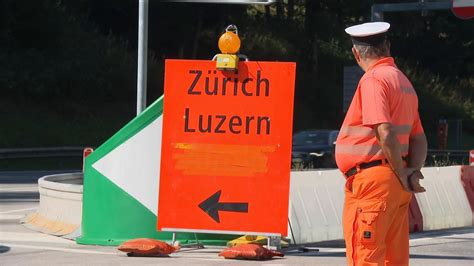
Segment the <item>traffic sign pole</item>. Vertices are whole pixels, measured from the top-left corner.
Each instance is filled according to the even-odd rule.
[[[148,14],[149,0],[139,0],[139,10],[138,33],[138,40],[137,75],[137,117],[146,107],[147,95],[147,75],[148,35]]]

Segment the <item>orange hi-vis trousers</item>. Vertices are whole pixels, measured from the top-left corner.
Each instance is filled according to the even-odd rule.
[[[346,253],[348,265],[362,266],[367,265],[409,265],[409,233],[408,210],[411,197],[411,193],[405,191],[389,165],[383,165],[365,169],[346,180],[344,209],[343,213],[343,226],[346,245]]]

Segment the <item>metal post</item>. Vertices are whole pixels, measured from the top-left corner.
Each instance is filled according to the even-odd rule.
[[[457,119],[457,126],[456,146],[457,149],[462,149],[462,133],[463,128],[462,119]]]
[[[149,0],[139,0],[139,7],[138,30],[138,47],[137,70],[137,117],[146,107],[147,85],[147,61],[148,39],[148,14]]]
[[[377,22],[379,21],[383,21],[383,12],[379,11],[378,6],[374,4],[371,8],[371,21]]]

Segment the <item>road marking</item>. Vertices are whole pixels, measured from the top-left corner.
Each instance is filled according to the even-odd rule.
[[[39,190],[37,184],[36,186],[32,186],[16,187],[12,187],[4,186],[0,188],[0,192],[34,192],[38,193]]]
[[[333,248],[331,249],[325,250],[321,250],[319,251],[326,252],[346,252],[346,249],[344,248]]]
[[[5,232],[1,232],[0,230],[0,241],[5,241],[26,242],[30,242],[53,243],[58,243],[71,244],[76,242],[69,240],[58,237],[40,233],[25,233]]]
[[[24,215],[10,214],[1,214],[0,212],[0,220],[17,220],[21,219],[26,215],[22,214]]]
[[[411,239],[409,240],[410,244],[414,243],[413,244],[420,242],[429,241],[437,240],[438,239],[439,241],[440,237],[434,237],[436,238],[430,237],[424,237],[422,238]]]
[[[58,251],[74,253],[91,254],[112,255],[117,255],[117,253],[115,252],[105,252],[89,250],[78,249],[64,248],[51,247],[43,246],[36,246],[30,245],[14,244],[0,243],[0,245],[8,247],[19,248],[35,249],[40,250],[45,250]]]
[[[38,208],[36,207],[31,207],[33,208],[28,208],[20,209],[12,210],[0,212],[0,215],[4,214],[8,214],[18,212],[28,211],[35,210]]]

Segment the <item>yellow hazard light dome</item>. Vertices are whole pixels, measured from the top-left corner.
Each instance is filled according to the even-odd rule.
[[[218,46],[221,52],[221,53],[228,54],[235,54],[239,51],[240,47],[241,44],[240,39],[236,33],[229,31],[227,31],[223,34],[222,34],[218,41]]]

